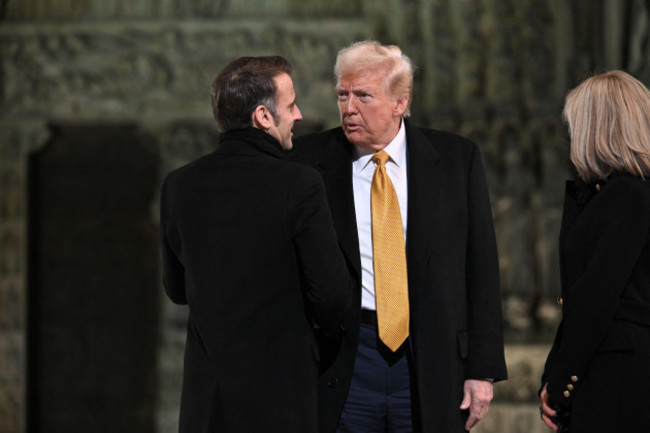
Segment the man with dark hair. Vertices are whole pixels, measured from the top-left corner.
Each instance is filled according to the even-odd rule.
[[[341,330],[343,313],[349,303],[350,279],[336,239],[321,179],[314,170],[285,160],[285,151],[292,148],[292,125],[301,119],[290,75],[291,67],[282,57],[242,57],[224,68],[213,84],[213,106],[215,117],[222,129],[218,150],[170,173],[163,183],[161,199],[161,235],[163,259],[163,281],[166,292],[173,302],[189,305],[188,329],[180,417],[180,432],[316,433],[317,429],[317,350],[313,333],[314,326],[334,338]]]

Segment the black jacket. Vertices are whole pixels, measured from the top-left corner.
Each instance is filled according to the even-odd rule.
[[[561,418],[571,425],[571,431],[650,431],[650,394],[646,391],[650,383],[650,268],[650,183],[639,178],[623,175],[593,184],[569,181],[567,185],[560,240],[560,263],[562,290],[562,320],[546,363],[542,384],[547,384],[551,406],[559,409]],[[631,411],[640,403],[644,410]],[[643,392],[638,391],[640,384],[645,384]]]
[[[414,352],[415,386],[414,404],[419,406],[423,433],[462,432],[466,416],[459,409],[463,394],[464,379],[481,378],[506,379],[503,344],[501,304],[497,253],[489,198],[479,150],[474,143],[453,134],[418,128],[406,121],[408,188],[407,261],[411,315],[411,336]],[[340,346],[324,347],[321,353],[325,368],[320,382],[321,433],[334,433],[350,385],[359,334],[361,287],[360,257],[352,185],[353,146],[347,140],[341,128],[298,138],[291,158],[317,168],[324,179],[336,230],[349,266],[356,279],[351,314],[346,321],[348,329]]]
[[[336,240],[321,178],[314,170],[285,160],[285,153],[271,136],[255,128],[222,133],[218,150],[170,173],[164,181],[161,199],[161,235],[163,251],[163,275],[165,290],[173,302],[190,305],[180,420],[180,432],[295,433],[315,432],[317,428],[317,349],[312,331],[313,321],[330,333],[339,333],[343,311],[349,305],[350,278]]]

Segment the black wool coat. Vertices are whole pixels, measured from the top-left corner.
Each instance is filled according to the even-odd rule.
[[[479,149],[474,143],[453,134],[415,127],[406,119],[408,191],[407,255],[410,307],[410,336],[414,353],[412,368],[415,372],[413,404],[419,407],[422,433],[463,432],[467,414],[460,411],[464,380],[481,378],[506,379],[502,330],[502,319],[497,252],[490,203]],[[325,344],[321,346],[322,368],[320,383],[320,433],[334,433],[349,389],[359,335],[361,292],[360,256],[352,184],[353,145],[347,140],[341,128],[298,138],[290,158],[317,168],[324,180],[336,230],[349,267],[356,278],[351,312],[346,320],[347,330],[340,345]]]
[[[190,433],[216,432],[221,433],[315,433],[317,429],[317,369],[318,351],[313,332],[313,322],[332,335],[339,333],[344,311],[349,305],[350,277],[336,240],[322,182],[315,170],[287,161],[278,141],[256,128],[222,133],[218,150],[170,173],[164,181],[161,199],[161,228],[164,288],[173,302],[189,305],[180,420],[180,431]]]
[[[569,181],[567,185],[560,239],[560,262],[562,290],[562,320],[546,363],[541,385],[547,384],[551,406],[559,410],[561,422],[568,425],[572,433],[650,431],[650,297],[650,182],[633,176],[621,175],[593,184]]]

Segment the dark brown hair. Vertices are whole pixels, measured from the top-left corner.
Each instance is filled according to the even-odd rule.
[[[279,56],[262,56],[258,57],[241,57],[224,67],[215,80],[212,87],[212,106],[215,119],[222,131],[241,129],[252,126],[252,115],[257,106],[263,105],[268,108],[275,118],[277,113],[276,104],[276,87],[273,78],[282,73],[291,74],[292,67],[287,60]]]

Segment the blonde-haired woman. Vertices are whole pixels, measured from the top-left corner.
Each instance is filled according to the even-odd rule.
[[[650,91],[639,81],[623,71],[613,71],[590,77],[568,94],[564,111],[571,139],[571,160],[578,172],[578,180],[567,182],[560,240],[561,291],[562,320],[546,362],[540,395],[542,420],[553,430],[573,433],[590,432],[650,432]]]

